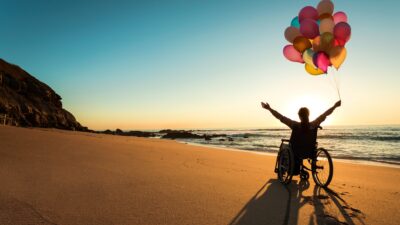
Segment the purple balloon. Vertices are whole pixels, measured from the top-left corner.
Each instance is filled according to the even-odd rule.
[[[319,16],[318,10],[311,6],[307,6],[302,9],[301,10],[299,14],[299,20],[300,24],[303,20],[307,19],[318,20]]]
[[[288,45],[284,47],[283,52],[284,56],[290,61],[295,62],[304,63],[304,61],[302,57],[301,53],[296,50],[293,45]]]
[[[341,22],[337,24],[336,24],[334,28],[334,36],[337,41],[338,41],[341,46],[344,46],[345,43],[348,42],[351,36],[351,28],[349,24],[345,22]]]
[[[320,69],[325,73],[327,73],[328,69],[328,68],[331,64],[329,57],[325,52],[317,52],[319,53],[315,53],[313,57],[313,61],[315,65],[316,66]]]
[[[309,39],[312,39],[318,36],[319,34],[319,27],[316,21],[311,19],[306,19],[302,21],[300,27],[300,33],[305,37]]]

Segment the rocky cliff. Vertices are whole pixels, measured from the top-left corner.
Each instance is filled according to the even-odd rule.
[[[71,113],[62,108],[61,98],[54,90],[44,83],[40,81],[19,67],[8,63],[0,58],[0,122],[11,125],[29,127],[40,127],[55,128],[73,130],[79,130],[83,131],[88,129],[80,125]]]

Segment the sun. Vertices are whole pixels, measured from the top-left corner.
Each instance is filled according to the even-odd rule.
[[[325,101],[317,96],[304,95],[293,99],[292,101],[288,102],[287,106],[285,108],[286,115],[288,115],[291,119],[298,120],[298,110],[302,107],[307,107],[310,111],[310,121],[314,120],[316,118],[330,108],[329,102]],[[332,120],[328,117],[326,121],[323,123],[326,125],[330,125]]]

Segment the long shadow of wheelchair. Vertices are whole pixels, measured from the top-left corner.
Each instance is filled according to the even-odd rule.
[[[246,204],[231,221],[229,225],[271,225],[275,224],[290,225],[298,224],[299,209],[308,203],[313,206],[314,210],[309,219],[309,225],[341,224],[354,225],[356,220],[361,224],[365,224],[363,220],[365,218],[361,211],[351,207],[341,196],[332,190],[327,188],[321,188],[315,185],[312,196],[302,196],[305,190],[309,189],[310,185],[308,181],[301,181],[298,183],[294,181],[287,186],[282,185],[278,180],[270,178]],[[332,214],[333,210],[338,213]]]

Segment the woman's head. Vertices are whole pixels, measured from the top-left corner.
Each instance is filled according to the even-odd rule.
[[[298,114],[301,121],[302,122],[309,122],[309,109],[305,107],[303,107],[299,109]]]

